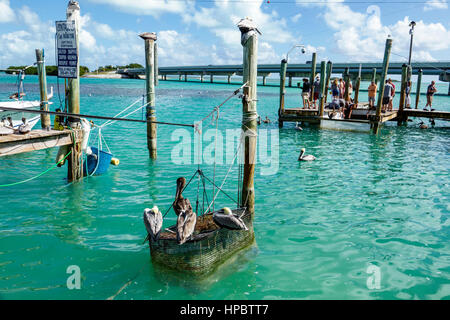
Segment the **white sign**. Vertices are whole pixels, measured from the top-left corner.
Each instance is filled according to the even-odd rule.
[[[76,32],[75,21],[56,21],[57,52],[58,54],[57,58],[58,70],[58,76],[64,78],[77,78],[78,70],[78,54],[76,38]]]

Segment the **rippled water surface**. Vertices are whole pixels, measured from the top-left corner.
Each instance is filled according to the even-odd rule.
[[[71,299],[76,298],[105,299],[116,294],[123,285],[128,284],[115,298],[120,299],[426,299],[450,299],[450,192],[449,183],[450,155],[449,122],[437,121],[435,128],[420,131],[417,119],[402,128],[388,123],[378,136],[364,133],[322,130],[307,126],[300,132],[293,129],[293,124],[287,124],[279,132],[279,170],[273,175],[261,175],[261,165],[257,166],[255,181],[256,192],[255,245],[238,255],[210,277],[201,281],[193,281],[156,268],[152,265],[148,247],[142,243],[146,234],[142,219],[143,208],[158,205],[164,212],[174,197],[176,177],[190,177],[196,169],[196,164],[178,165],[171,161],[172,149],[179,144],[176,127],[158,126],[158,160],[151,162],[148,157],[145,126],[137,123],[118,123],[104,129],[104,135],[114,155],[121,160],[119,167],[111,167],[106,175],[88,178],[79,183],[66,184],[67,167],[60,168],[22,185],[0,189],[0,299]],[[190,123],[201,118],[236,89],[237,85],[160,81],[157,91],[157,120]],[[145,82],[138,80],[115,80],[81,79],[81,113],[113,115],[142,95]],[[34,176],[53,165],[57,149],[34,152],[0,158],[0,184],[8,184]],[[258,109],[260,114],[276,120],[279,88],[258,86]],[[221,112],[220,130],[225,137],[225,129],[238,128],[242,111],[240,101],[234,97]],[[78,264],[82,274],[81,290],[68,290],[66,267]],[[368,289],[368,265],[379,266],[381,274],[380,289]],[[0,76],[0,94],[4,97],[13,90],[15,77]],[[36,77],[28,77],[25,84],[29,99],[38,97]],[[315,162],[297,162],[298,152],[303,147],[318,158]],[[235,196],[237,183],[237,168],[233,168],[225,189]],[[298,89],[288,89],[287,106],[296,106],[300,100]],[[450,97],[435,97],[435,109],[450,110]],[[228,165],[217,166],[217,180],[224,178]],[[175,215],[171,212],[165,221],[166,226],[175,223]],[[212,175],[213,166],[203,164],[206,175]],[[217,205],[231,205],[226,198],[220,197]],[[278,125],[273,123],[259,127],[278,130]],[[195,200],[195,190],[189,190],[187,196]],[[446,93],[445,83],[437,89]],[[55,79],[50,77],[49,84],[56,86]],[[59,104],[55,86],[55,105]]]

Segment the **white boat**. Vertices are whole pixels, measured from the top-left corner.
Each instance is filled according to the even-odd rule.
[[[23,82],[25,75],[24,70],[18,70],[18,85],[17,92],[10,96],[10,100],[6,101],[0,101],[0,135],[11,134],[23,124],[22,118],[25,118],[30,129],[34,127],[40,119],[40,114],[26,112],[26,109],[40,110],[40,101],[33,101],[21,100],[25,95],[23,91]],[[22,109],[25,111],[20,111],[2,110],[2,107],[11,108]],[[51,87],[51,91],[48,97],[49,101],[53,96],[53,87]],[[12,129],[8,119],[11,118],[12,122]]]

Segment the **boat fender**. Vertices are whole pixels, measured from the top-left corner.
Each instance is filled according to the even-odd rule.
[[[81,149],[84,151],[86,151],[88,146],[87,146],[89,139],[91,129],[91,125],[89,121],[87,119],[83,118],[81,118],[81,123],[83,134],[83,138],[81,144]]]
[[[110,163],[113,165],[118,166],[120,162],[118,158],[112,158]]]
[[[64,165],[66,160],[62,161],[67,154],[68,154],[70,149],[69,146],[65,145],[67,146],[61,146],[58,151],[55,161],[58,165],[58,167],[60,167]]]

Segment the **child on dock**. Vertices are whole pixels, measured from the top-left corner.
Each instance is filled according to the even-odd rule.
[[[377,88],[376,82],[372,81],[368,88],[368,97],[369,107],[369,111],[374,109],[375,107],[375,99]]]
[[[333,99],[339,99],[339,93],[338,80],[336,79],[335,78],[331,86],[331,92]]]
[[[427,103],[424,109],[425,110],[427,110],[428,105],[430,107],[430,111],[433,111],[432,107],[433,97],[437,90],[435,86],[435,81],[432,81],[430,85],[428,86],[427,91]]]
[[[386,82],[384,87],[383,102],[382,112],[385,113],[389,108],[392,102],[394,88],[390,82],[390,80],[389,78]]]

